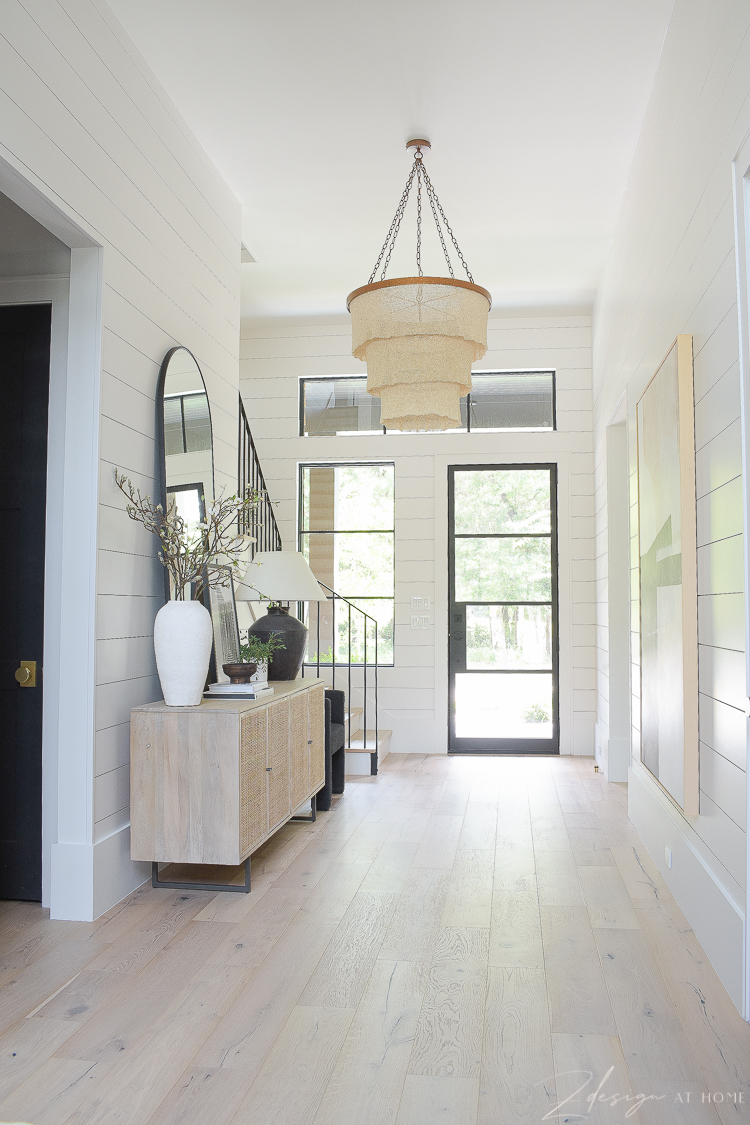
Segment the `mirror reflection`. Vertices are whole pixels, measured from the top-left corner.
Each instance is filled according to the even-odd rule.
[[[205,504],[214,500],[214,474],[210,410],[205,385],[198,365],[192,354],[186,348],[175,348],[167,355],[163,367],[163,429],[166,503],[168,507],[174,507],[190,528],[196,526],[205,516]]]

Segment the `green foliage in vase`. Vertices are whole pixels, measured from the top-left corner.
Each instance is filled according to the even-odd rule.
[[[199,600],[207,583],[207,575],[211,572],[210,584],[224,586],[229,582],[225,572],[215,568],[230,567],[241,577],[242,559],[255,539],[250,536],[237,534],[238,520],[258,511],[267,500],[256,490],[248,488],[243,496],[220,497],[206,505],[206,517],[196,528],[190,528],[174,507],[168,506],[167,511],[138,489],[115,468],[115,483],[127,500],[126,510],[130,519],[140,523],[158,538],[160,544],[159,559],[170,575],[176,600],[189,600],[192,587],[192,599]]]
[[[244,642],[240,644],[240,658],[242,663],[248,663],[267,664],[275,651],[284,650],[286,647],[278,634],[271,634],[266,642],[254,634],[246,632]]]

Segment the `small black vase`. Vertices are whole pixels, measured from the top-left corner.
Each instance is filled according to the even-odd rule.
[[[301,669],[305,651],[308,631],[304,624],[295,617],[291,616],[287,608],[271,605],[268,610],[267,615],[259,619],[247,631],[265,642],[274,634],[278,635],[286,648],[276,650],[268,664],[268,681],[284,681],[296,679]]]

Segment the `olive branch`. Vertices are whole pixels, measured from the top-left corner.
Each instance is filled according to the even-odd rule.
[[[169,573],[174,587],[176,600],[190,600],[185,593],[193,585],[192,599],[199,599],[208,583],[207,574],[210,568],[230,566],[239,572],[241,557],[255,541],[254,537],[236,534],[239,519],[255,512],[268,501],[265,495],[248,487],[243,495],[223,496],[205,505],[206,517],[193,531],[189,528],[174,506],[155,504],[150,496],[142,494],[127,477],[114,468],[115,483],[127,500],[126,511],[130,519],[140,523],[158,538],[160,543],[159,560]],[[228,579],[220,569],[213,585],[227,585]]]

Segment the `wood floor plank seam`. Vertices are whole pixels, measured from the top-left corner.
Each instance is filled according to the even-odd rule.
[[[258,850],[250,896],[165,892],[144,885],[94,924],[49,922],[38,905],[0,903],[0,1116],[47,1125],[286,1125],[513,1125],[536,1125],[569,1093],[582,1102],[568,1113],[604,1125],[622,1125],[605,1103],[591,1113],[563,1072],[586,1067],[634,1096],[640,1089],[743,1090],[750,1096],[750,1028],[739,1016],[627,817],[626,787],[609,785],[590,760],[390,755],[375,778],[349,779],[345,793],[312,825],[289,825]],[[638,1115],[643,1125],[740,1125],[742,1106],[701,1105],[699,1099],[688,1109],[666,1101],[645,1106]]]

